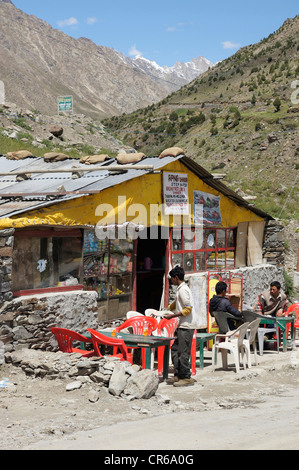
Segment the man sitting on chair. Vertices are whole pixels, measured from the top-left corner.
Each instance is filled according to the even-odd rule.
[[[259,297],[258,306],[262,314],[269,316],[275,317],[279,317],[283,316],[286,310],[287,306],[287,297],[281,289],[281,285],[278,281],[274,281],[270,283],[270,290],[262,293]]]
[[[215,285],[215,290],[217,295],[215,295],[210,299],[209,306],[209,311],[212,316],[215,311],[227,312],[234,316],[236,320],[242,319],[242,315],[240,311],[233,306],[230,301],[226,296],[227,290],[227,285],[224,281],[220,281]],[[230,329],[232,330],[236,328],[235,324],[233,319],[228,318],[228,324]]]

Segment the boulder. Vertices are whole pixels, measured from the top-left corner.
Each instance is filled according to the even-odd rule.
[[[272,133],[273,134],[270,134],[267,136],[269,144],[270,143],[272,143],[278,140],[278,138],[276,134]]]
[[[52,135],[56,137],[60,137],[63,133],[63,128],[61,126],[57,126],[54,125],[50,126],[49,131]]]
[[[155,395],[159,385],[159,380],[154,371],[148,369],[144,369],[138,372],[133,375],[128,379],[126,387],[124,390],[124,394],[133,396],[138,399],[148,399]]]
[[[76,390],[81,388],[82,387],[82,383],[79,381],[73,381],[75,382],[68,383],[66,386],[66,390],[67,392],[70,391]]]
[[[120,362],[116,363],[112,374],[110,379],[109,386],[109,391],[112,395],[117,396],[118,396],[122,393],[126,386],[128,376],[126,373],[126,363]]]

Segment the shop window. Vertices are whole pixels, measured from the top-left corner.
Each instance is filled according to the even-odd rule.
[[[126,313],[131,308],[132,300],[133,266],[133,241],[129,239],[110,239],[99,240],[96,236],[94,231],[85,231],[83,252],[84,254],[84,263],[83,267],[84,273],[84,286],[85,290],[93,290],[97,292],[99,301],[109,301],[109,314],[116,317]]]
[[[233,228],[197,229],[193,228],[188,230],[173,230],[171,240],[171,248],[172,266],[179,265],[183,267],[186,273],[195,272],[199,272],[209,270],[235,268],[235,248],[236,230]]]
[[[15,295],[20,295],[27,291],[38,291],[43,292],[43,289],[56,289],[63,288],[64,290],[82,287],[82,234],[80,230],[60,232],[48,231],[37,231],[32,231],[16,232],[14,244],[12,278],[12,288]]]

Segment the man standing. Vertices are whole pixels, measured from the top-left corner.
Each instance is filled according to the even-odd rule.
[[[270,290],[262,293],[259,298],[259,305],[264,315],[275,317],[279,317],[283,316],[287,306],[287,298],[283,291],[281,291],[281,284],[277,281],[273,281],[270,285]]]
[[[177,287],[176,298],[174,302],[167,308],[175,313],[171,314],[166,314],[165,318],[169,319],[178,317],[178,326],[175,335],[175,340],[171,349],[171,355],[174,368],[174,377],[167,381],[168,384],[172,384],[177,387],[193,385],[194,381],[191,377],[190,362],[192,341],[195,328],[195,323],[193,313],[193,307],[194,309],[192,294],[190,289],[184,281],[185,274],[183,268],[177,266],[169,272],[172,284]]]

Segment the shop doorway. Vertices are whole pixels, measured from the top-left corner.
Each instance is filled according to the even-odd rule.
[[[168,240],[158,239],[153,240],[148,238],[146,239],[138,239],[137,246],[136,294],[136,310],[141,313],[144,313],[147,308],[160,309],[161,300],[163,292],[163,280],[165,272],[165,254]]]

